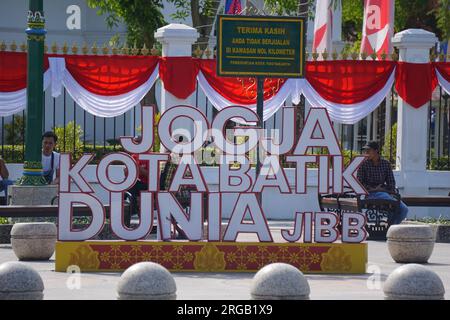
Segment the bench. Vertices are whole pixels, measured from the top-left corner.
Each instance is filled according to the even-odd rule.
[[[402,200],[407,206],[424,207],[450,207],[450,195],[448,196],[411,196],[405,195],[407,196],[402,196]]]
[[[34,206],[18,205],[12,205],[8,206],[0,206],[0,217],[7,218],[26,218],[49,217],[58,217],[59,207],[58,205],[38,205]],[[75,205],[73,208],[73,217],[82,217],[91,216],[91,211],[89,207],[85,206],[79,206]],[[109,217],[110,208],[109,204],[104,206],[107,216]]]
[[[367,219],[366,230],[368,233],[368,240],[386,240],[387,231],[392,223],[392,218],[399,212],[400,206],[400,199],[394,200],[366,199],[362,199],[350,193],[341,194],[319,195],[319,205],[322,211],[333,212],[339,215],[340,221],[342,220],[342,213],[349,212],[357,212],[364,213]],[[339,223],[338,228],[342,231],[341,226]]]
[[[59,205],[38,205],[34,206],[20,205],[11,205],[9,206],[0,206],[0,218],[58,218],[59,210]],[[92,215],[90,208],[86,206],[74,205],[73,208],[73,217],[88,217]],[[126,226],[131,224],[130,208],[129,205],[124,205],[125,222]],[[104,205],[106,216],[108,219],[110,216],[110,205]]]

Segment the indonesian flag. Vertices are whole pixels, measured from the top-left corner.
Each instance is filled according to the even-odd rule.
[[[369,55],[375,52],[379,55],[384,53],[387,54],[391,53],[392,49],[391,43],[391,39],[393,35],[394,19],[394,0],[365,0],[364,9],[364,20],[362,40],[361,49],[361,53],[365,53]]]
[[[225,9],[225,13],[228,14],[240,15],[242,11],[242,9],[241,0],[226,0]]]
[[[314,26],[314,31],[313,52],[322,53],[326,50],[327,52],[331,52],[332,48],[331,49],[332,43],[333,9],[331,4],[331,0],[317,0],[316,7]]]

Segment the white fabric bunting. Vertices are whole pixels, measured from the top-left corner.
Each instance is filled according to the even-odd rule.
[[[263,121],[265,122],[269,119],[282,107],[284,103],[292,92],[292,82],[293,81],[289,80],[284,83],[282,87],[276,95],[269,99],[264,102],[264,106]],[[213,89],[204,76],[200,70],[198,77],[198,82],[201,88],[209,100],[217,110],[221,110],[227,107],[237,105],[222,96],[215,90]],[[257,109],[255,104],[250,105],[243,105],[249,108],[256,113]],[[247,124],[240,119],[232,119],[241,124]]]
[[[437,74],[438,81],[441,87],[449,94],[450,94],[450,82],[449,82],[442,76],[438,70],[436,70],[436,74]]]
[[[387,82],[383,88],[377,93],[366,100],[355,104],[340,104],[328,101],[321,97],[317,91],[304,79],[296,80],[295,90],[297,91],[293,95],[293,103],[297,105],[300,101],[300,96],[299,91],[303,94],[310,105],[315,108],[326,108],[332,120],[337,123],[350,125],[358,122],[366,117],[376,109],[388,95],[395,81],[395,69],[394,69]]]
[[[22,111],[26,109],[27,103],[27,89],[26,88],[13,92],[0,92],[0,117],[6,117],[11,116]],[[51,72],[49,68],[44,74],[44,92],[50,84],[51,80]]]
[[[49,58],[51,70],[58,70],[52,76],[52,96],[56,97],[61,94],[62,86],[64,86],[71,97],[79,106],[91,114],[100,117],[110,118],[122,115],[140,103],[140,102],[151,89],[158,77],[159,71],[159,67],[157,66],[147,81],[142,85],[136,89],[125,94],[114,96],[103,96],[91,93],[79,84],[72,76],[65,66],[65,60],[62,58]]]

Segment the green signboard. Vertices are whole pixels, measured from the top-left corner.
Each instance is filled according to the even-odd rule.
[[[305,20],[297,17],[254,16],[239,16],[223,15],[218,17],[218,24],[217,29],[218,41],[217,72],[219,76],[283,77],[288,78],[304,78],[305,52]]]

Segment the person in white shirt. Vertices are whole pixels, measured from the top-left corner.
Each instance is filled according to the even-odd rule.
[[[59,184],[59,174],[60,154],[54,151],[56,144],[58,139],[55,133],[50,131],[45,133],[42,137],[42,160],[43,174],[48,184]],[[56,172],[56,177],[54,176]]]

